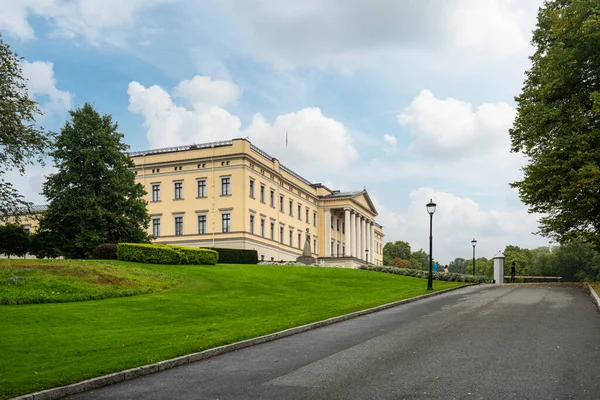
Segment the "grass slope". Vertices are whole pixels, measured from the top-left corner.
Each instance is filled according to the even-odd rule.
[[[592,282],[591,285],[594,289],[598,295],[599,297],[600,295],[600,282]]]
[[[170,275],[154,272],[144,268],[117,266],[104,262],[95,262],[71,260],[20,260],[3,260],[0,264],[0,304],[48,303],[93,300],[150,293],[174,287],[178,281]]]
[[[184,283],[171,290],[152,294],[83,302],[0,306],[0,325],[3,329],[0,344],[0,399],[65,384],[214,347],[398,300],[412,297],[426,293],[426,280],[368,271],[306,267],[283,267],[250,265],[174,266],[114,262],[115,265],[136,266],[153,271],[176,275]],[[458,286],[462,283],[435,281],[435,290]]]

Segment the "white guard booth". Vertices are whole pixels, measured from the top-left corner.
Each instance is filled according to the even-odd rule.
[[[503,284],[504,282],[504,262],[505,258],[504,254],[500,251],[493,256],[494,264],[494,280],[495,284]]]

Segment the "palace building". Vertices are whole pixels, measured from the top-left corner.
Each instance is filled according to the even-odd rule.
[[[198,247],[219,247],[257,250],[260,261],[295,261],[302,253],[308,233],[313,257],[326,264],[357,266],[365,262],[382,265],[383,227],[375,222],[377,212],[366,190],[351,192],[332,190],[321,184],[309,182],[245,139],[235,139],[224,141],[128,153],[135,163],[136,181],[143,184],[147,192],[148,210],[151,217],[149,231],[155,238],[155,243],[176,244]]]

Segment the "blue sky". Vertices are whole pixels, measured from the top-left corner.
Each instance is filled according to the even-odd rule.
[[[472,237],[478,238],[478,254],[489,257],[507,244],[531,247],[548,244],[546,240],[530,233],[537,229],[536,215],[530,215],[508,184],[519,178],[524,159],[510,151],[508,132],[516,111],[513,97],[519,94],[531,49],[529,42],[541,0],[306,0],[302,2],[283,0],[178,0],[0,0],[0,30],[5,41],[24,58],[24,73],[30,79],[29,88],[46,113],[40,122],[47,129],[58,132],[68,116],[67,110],[88,101],[117,120],[127,143],[135,150],[248,136],[250,140],[310,180],[344,190],[368,189],[379,210],[378,222],[384,226],[387,240],[408,240],[414,250],[428,246],[428,216],[424,207],[430,197],[439,204],[434,219],[435,257],[444,263],[456,257],[470,258]],[[43,203],[39,186],[53,166],[32,166],[24,180],[12,173],[8,176],[32,202]],[[285,147],[285,131],[291,139]]]

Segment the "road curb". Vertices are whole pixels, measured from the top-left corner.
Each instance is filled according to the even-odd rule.
[[[52,400],[61,398],[105,386],[151,374],[209,358],[226,353],[282,338],[351,319],[420,300],[472,286],[472,284],[447,289],[403,300],[393,302],[367,309],[339,316],[262,336],[178,357],[98,377],[93,378],[65,386],[45,390],[13,398],[12,400]],[[600,300],[596,294],[596,302],[600,306]]]
[[[587,285],[590,291],[590,293],[595,302],[598,309],[600,312],[600,298],[594,289],[589,282],[586,282]]]

